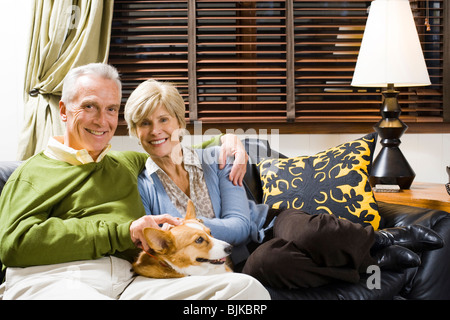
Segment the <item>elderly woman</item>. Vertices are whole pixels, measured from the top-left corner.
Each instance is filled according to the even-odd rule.
[[[359,272],[371,264],[378,264],[385,267],[409,267],[418,265],[419,257],[411,251],[396,244],[436,235],[413,229],[382,233],[374,232],[371,227],[366,227],[325,214],[312,215],[296,210],[287,210],[280,212],[269,210],[268,206],[248,200],[243,187],[232,183],[229,179],[231,164],[219,169],[219,148],[193,149],[182,146],[180,142],[185,124],[185,104],[177,89],[170,84],[149,80],[140,84],[130,96],[125,107],[125,117],[131,134],[138,138],[142,146],[149,155],[145,170],[139,175],[139,189],[147,214],[152,215],[168,214],[180,218],[184,216],[189,198],[193,201],[198,215],[211,230],[213,236],[234,245],[232,259],[235,265],[245,261],[249,255],[246,244],[265,242],[259,246],[246,263],[243,271],[255,277],[266,285],[289,288],[318,286],[336,280],[355,282],[359,280]],[[382,248],[376,257],[372,257],[370,251],[374,245]],[[266,235],[269,228],[271,232]]]
[[[185,124],[185,103],[175,87],[167,83],[149,80],[139,85],[129,98],[125,107],[125,116],[131,135],[138,137],[141,145],[150,156],[146,164],[146,168],[139,177],[139,187],[147,214],[157,215],[167,213],[176,217],[184,217],[188,199],[193,201],[197,214],[215,237],[234,245],[232,257],[234,264],[243,261],[248,255],[245,245],[251,237],[257,241],[261,241],[262,227],[267,209],[248,202],[245,191],[241,186],[233,184],[229,177],[233,166],[227,164],[223,169],[218,168],[220,149],[216,147],[204,149],[193,149],[182,146],[180,142]]]

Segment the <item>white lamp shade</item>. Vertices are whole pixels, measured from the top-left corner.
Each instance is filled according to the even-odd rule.
[[[351,85],[362,87],[387,87],[387,84],[393,84],[397,87],[430,85],[430,80],[410,5],[409,0],[373,0],[371,5]]]

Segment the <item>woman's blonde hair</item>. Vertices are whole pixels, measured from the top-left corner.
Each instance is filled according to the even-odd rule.
[[[166,82],[160,82],[151,79],[143,82],[131,93],[125,105],[124,116],[127,123],[130,135],[137,136],[136,125],[142,120],[152,113],[161,105],[165,107],[171,116],[176,117],[182,129],[186,128],[185,115],[185,102],[176,88],[173,84]]]

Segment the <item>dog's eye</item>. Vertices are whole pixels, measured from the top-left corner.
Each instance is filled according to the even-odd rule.
[[[200,237],[198,238],[197,238],[195,242],[198,244],[201,244],[204,240],[204,238]]]

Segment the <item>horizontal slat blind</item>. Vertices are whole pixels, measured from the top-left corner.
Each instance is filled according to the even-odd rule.
[[[312,1],[295,0],[289,1],[246,0],[124,1],[116,0],[109,62],[117,67],[122,75],[124,86],[123,101],[141,81],[150,78],[175,82],[186,101],[186,116],[188,123],[199,120],[206,124],[261,124],[312,123],[376,123],[380,117],[379,112],[381,98],[380,89],[354,88],[350,85],[367,17],[367,8],[371,1],[352,0]],[[415,1],[410,0],[432,82],[432,86],[415,88],[401,88],[400,100],[403,121],[425,123],[442,122],[444,115],[443,89],[444,47],[444,0]],[[118,134],[126,134],[125,125],[122,118]],[[425,20],[429,16],[430,30],[426,31]]]
[[[117,67],[121,75],[123,86],[123,105],[130,94],[142,81],[152,78],[162,81],[170,81],[174,83],[187,101],[188,93],[188,6],[187,1],[175,1],[171,0],[159,1],[124,1],[115,0],[109,59],[109,63]],[[127,135],[126,124],[121,114],[117,134]],[[189,103],[186,104],[186,117],[189,117]]]
[[[205,122],[247,122],[286,121],[286,58],[285,49],[286,45],[285,22],[285,1],[215,1],[197,0],[197,76],[198,98],[198,120]]]
[[[380,98],[380,89],[369,88],[365,89],[351,87],[350,85],[362,38],[367,17],[367,7],[370,2],[355,0],[353,1],[294,1],[295,11],[295,48],[296,62],[295,66],[296,84],[296,121],[343,122],[376,122],[379,118]],[[429,1],[431,21],[431,30],[427,32],[424,24],[426,1],[410,1],[418,28],[418,32],[423,45],[424,53],[433,86],[413,88],[400,88],[399,102],[402,107],[402,120],[410,122],[442,122],[443,115],[442,98],[443,39],[442,26],[443,0],[439,1]]]

